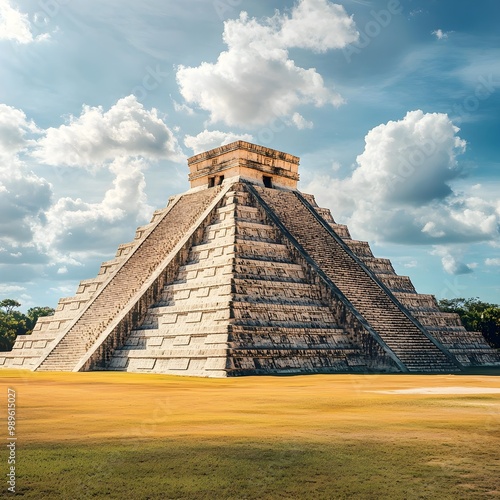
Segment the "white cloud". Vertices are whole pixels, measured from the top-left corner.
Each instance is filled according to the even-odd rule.
[[[22,111],[4,104],[0,104],[0,211],[2,215],[0,219],[0,242],[3,246],[20,245],[29,242],[32,236],[32,226],[43,214],[43,210],[49,206],[51,201],[52,191],[50,184],[44,179],[29,171],[19,157],[25,150],[34,144],[34,140],[27,137],[32,133],[38,133],[39,131],[34,123],[28,120]],[[19,252],[15,250],[10,253],[11,257]]]
[[[404,264],[404,267],[407,268],[416,268],[418,266],[418,262],[414,260],[411,260],[411,261]]]
[[[147,111],[135,96],[131,95],[120,100],[106,112],[100,107],[84,106],[81,115],[77,118],[72,116],[67,125],[47,129],[44,137],[38,141],[38,148],[33,155],[45,164],[88,167],[102,164],[119,156],[127,156],[140,157],[151,160],[168,159],[178,160],[182,157],[176,140],[172,132],[158,115],[156,108]]]
[[[43,210],[50,205],[52,193],[51,185],[45,180],[19,166],[11,171],[0,169],[0,188],[2,192],[0,198],[0,212],[2,216],[0,220],[0,229],[1,241],[9,241],[13,243],[27,242],[31,239],[32,227],[33,222],[43,215]]]
[[[313,124],[311,121],[307,121],[302,115],[297,112],[295,112],[292,116],[292,123],[300,130],[313,128]]]
[[[32,133],[40,132],[34,123],[28,120],[24,112],[20,110],[7,105],[0,103],[0,160],[11,159],[16,155],[30,145],[30,141],[26,136]]]
[[[323,78],[314,68],[305,69],[298,66],[289,58],[288,49],[295,47],[309,49],[319,52],[334,48],[340,48],[357,39],[358,35],[354,23],[342,6],[332,4],[326,0],[301,0],[289,16],[278,14],[261,22],[241,12],[239,19],[225,21],[223,39],[229,49],[220,54],[215,64],[204,62],[198,67],[178,67],[177,80],[182,95],[188,103],[197,105],[210,113],[211,123],[222,122],[230,126],[250,127],[263,125],[275,119],[292,116],[299,105],[312,104],[319,107],[328,104],[337,106],[343,103],[342,97],[324,84]]]
[[[216,130],[212,131],[204,130],[204,131],[195,136],[191,136],[187,135],[184,140],[184,144],[191,149],[197,154],[232,142],[240,140],[249,142],[253,141],[253,136],[249,134],[238,134],[230,132],[224,132]]]
[[[0,0],[0,40],[12,40],[24,44],[33,42],[34,38],[31,32],[31,25],[27,15],[12,7],[9,0]]]
[[[0,295],[8,295],[6,294],[21,292],[26,291],[26,288],[22,286],[17,285],[1,284],[0,285]]]
[[[325,52],[331,49],[339,49],[357,40],[357,34],[352,16],[348,17],[342,5],[333,4],[326,0],[301,0],[293,10],[291,17],[285,17],[277,37],[283,46],[310,49],[316,52]]]
[[[485,260],[485,264],[488,266],[500,266],[500,258],[488,258]]]
[[[420,110],[408,112],[402,120],[389,122],[373,128],[365,138],[365,150],[357,159],[358,167],[353,175],[353,181],[358,187],[372,190],[379,199],[417,205],[436,199],[441,199],[452,193],[448,183],[460,173],[455,156],[465,150],[466,143],[455,134],[460,130],[454,126],[446,114],[438,113],[424,113]]]
[[[181,104],[176,101],[177,100],[172,99],[174,107],[174,110],[179,113],[184,113],[190,116],[194,116],[194,111],[192,108],[185,104]]]
[[[450,32],[445,32],[441,29],[438,29],[430,33],[434,35],[435,35],[438,40],[447,39]]]
[[[13,6],[9,0],[0,0],[0,40],[7,40],[14,41],[21,44],[26,44],[34,42],[40,42],[50,38],[50,34],[44,33],[37,36],[33,36],[32,27],[27,14],[21,12]]]
[[[474,268],[477,267],[476,264],[466,264],[460,261],[457,257],[453,255],[451,250],[447,247],[443,246],[436,246],[432,253],[432,254],[440,256],[442,265],[445,272],[452,275],[460,275],[472,273]]]
[[[333,161],[331,165],[331,170],[334,172],[339,172],[342,167],[341,163],[337,161]]]
[[[358,156],[356,168],[348,178],[336,179],[326,175],[316,176],[304,190],[317,193],[318,201],[331,208],[336,219],[349,225],[351,232],[357,237],[380,243],[437,244],[500,240],[500,211],[496,210],[496,200],[481,199],[475,190],[470,193],[453,191],[454,181],[463,175],[456,158],[465,150],[465,142],[458,135],[458,130],[445,114],[431,113],[425,114],[421,111],[411,111],[402,119],[377,126],[366,134],[364,152]],[[469,271],[458,261],[443,257],[443,264],[447,270],[456,273]]]
[[[146,166],[144,161],[122,157],[117,159],[110,165],[110,169],[115,175],[112,187],[106,192],[102,201],[97,203],[89,203],[81,199],[62,198],[45,211],[45,221],[36,227],[34,240],[40,250],[50,255],[53,261],[73,265],[78,264],[80,260],[92,255],[99,255],[102,249],[117,241],[126,241],[132,227],[145,220],[147,215],[152,212],[152,208],[146,205],[144,170]]]
[[[43,131],[27,119],[23,111],[0,104],[0,214],[0,238],[2,274],[5,278],[14,264],[44,264],[57,265],[53,272],[61,275],[70,274],[68,266],[90,261],[118,241],[128,241],[134,234],[130,232],[139,224],[146,221],[153,209],[147,205],[144,171],[152,161],[163,159],[177,159],[181,157],[180,149],[174,136],[155,109],[147,110],[132,96],[120,100],[106,112],[101,108],[84,107],[81,116],[70,120],[69,124]],[[113,183],[99,202],[90,202],[86,199],[66,197],[54,200],[52,186],[27,168],[26,159],[34,157],[45,163],[69,167],[77,166],[96,167],[109,170],[114,176]],[[36,135],[42,137],[37,140],[31,137]]]
[[[409,15],[411,16],[409,17],[414,17],[424,13],[425,11],[422,9],[415,9],[411,11],[410,11]]]

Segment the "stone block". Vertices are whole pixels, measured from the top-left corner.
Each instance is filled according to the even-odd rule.
[[[172,343],[172,346],[186,346],[190,344],[191,338],[189,335],[182,335],[175,337]]]
[[[156,359],[150,359],[146,358],[142,359],[141,358],[138,358],[134,359],[130,359],[129,362],[129,371],[151,370],[153,369],[155,365]]]
[[[157,347],[162,345],[164,340],[163,337],[152,337],[147,340],[147,346],[153,347]]]
[[[200,311],[195,311],[197,312],[192,312],[187,314],[185,320],[186,323],[196,323],[201,321],[203,316],[203,313]]]
[[[226,358],[208,358],[206,361],[205,366],[205,370],[209,371],[212,370],[222,370],[225,368],[226,362]]]
[[[178,318],[178,314],[163,314],[159,319],[159,324],[162,325],[169,325],[174,324],[177,322]]]
[[[128,358],[126,357],[113,357],[111,361],[110,362],[110,368],[115,369],[122,369],[126,368],[128,362]]]
[[[111,369],[212,376],[224,376],[242,373],[359,372],[368,369],[394,371],[377,339],[399,356],[408,371],[456,371],[448,352],[430,341],[381,284],[395,292],[427,330],[469,365],[500,362],[478,336],[465,332],[457,318],[438,312],[434,298],[417,295],[409,277],[396,276],[389,260],[374,257],[367,242],[351,240],[347,227],[336,223],[329,210],[318,207],[313,197],[293,192],[298,176],[298,158],[266,148],[239,142],[190,158],[192,190],[170,201],[168,208],[154,212],[151,223],[137,229],[135,241],[119,246],[116,259],[103,262],[97,278],[81,281],[76,297],[61,300],[55,317],[39,319],[32,339],[17,339],[13,363],[33,363],[61,332],[67,334],[43,362],[40,369],[68,369],[89,354],[87,350],[118,317],[118,328],[110,332],[102,345],[103,351],[118,346],[110,364]],[[134,296],[139,289],[149,289],[142,298]],[[252,187],[241,179],[252,179]],[[132,324],[140,316],[142,324]],[[125,326],[129,331],[116,333]],[[361,258],[367,267],[358,265]]]
[[[228,339],[228,335],[226,334],[209,334],[205,339],[205,343],[206,345],[217,344],[224,344],[226,343]]]
[[[189,358],[180,358],[178,359],[173,359],[169,360],[168,367],[169,370],[177,370],[182,371],[187,370],[189,366],[190,360]]]

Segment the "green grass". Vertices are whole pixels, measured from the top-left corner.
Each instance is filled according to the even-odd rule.
[[[9,386],[17,390],[18,436],[17,493],[27,499],[80,499],[90,498],[135,499],[483,499],[500,497],[500,393],[461,394],[453,387],[500,389],[498,377],[472,376],[345,376],[257,377],[221,380],[194,379],[159,376],[104,373],[54,374],[1,371],[2,394]],[[451,388],[449,394],[388,394],[381,392],[425,387]]]

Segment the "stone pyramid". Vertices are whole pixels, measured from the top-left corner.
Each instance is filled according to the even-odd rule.
[[[489,347],[480,333],[466,332],[457,315],[439,312],[434,296],[417,294],[409,278],[397,275],[388,259],[375,258],[367,242],[352,240],[346,226],[335,222],[328,209],[318,207],[313,197],[297,191],[299,157],[245,142],[239,141],[189,158],[191,190],[170,199],[166,208],[155,212],[150,224],[137,229],[135,240],[119,247],[115,259],[103,263],[96,278],[82,281],[74,297],[61,299],[54,316],[39,319],[32,336],[19,336],[11,352],[0,354],[0,366],[45,371],[112,370],[217,377],[262,374],[368,372],[454,373],[481,367],[500,366],[500,355]]]

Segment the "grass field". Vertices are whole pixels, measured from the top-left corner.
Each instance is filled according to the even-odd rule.
[[[147,499],[457,499],[500,498],[500,377],[490,376],[329,375],[289,377],[254,377],[222,380],[114,373],[34,373],[18,371],[0,371],[2,416],[6,413],[8,387],[16,391],[17,416],[16,493],[25,499],[84,499],[88,498]],[[2,449],[2,478],[6,478],[8,449]],[[0,435],[6,439],[8,429],[4,423]],[[8,496],[6,479],[0,497]]]

